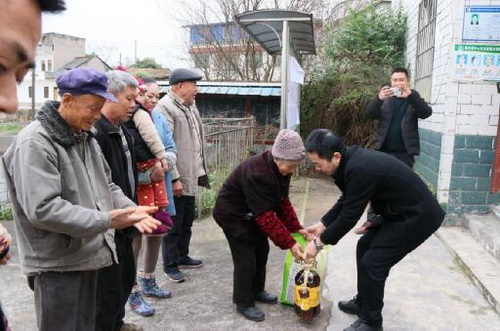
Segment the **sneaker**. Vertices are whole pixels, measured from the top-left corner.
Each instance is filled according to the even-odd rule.
[[[346,328],[342,331],[383,331],[383,327],[382,326],[378,327],[373,327],[367,324],[367,322],[361,319],[358,319],[347,328]]]
[[[357,296],[354,297],[354,298],[350,300],[340,301],[338,302],[338,306],[340,310],[348,314],[361,315],[361,309],[358,303]]]
[[[199,268],[203,266],[202,260],[194,259],[188,256],[183,260],[178,263],[178,267],[181,268]]]
[[[154,274],[148,274],[144,273],[138,278],[139,282],[142,292],[142,294],[146,296],[150,296],[158,298],[169,298],[172,296],[171,292],[167,289],[163,289],[159,288],[153,275]]]
[[[154,315],[155,311],[156,310],[152,307],[146,302],[144,300],[142,296],[140,291],[136,290],[135,289],[130,295],[128,299],[128,303],[132,311],[133,311],[139,315],[145,317]]]
[[[172,268],[167,270],[166,271],[165,269],[164,274],[170,281],[178,283],[186,281],[185,280],[184,276],[182,273],[178,268]]]
[[[125,323],[120,329],[120,331],[143,331],[145,330],[141,327],[135,324],[131,323]]]
[[[168,230],[172,228],[173,224],[173,222],[169,213],[163,210],[158,210],[151,216],[156,219],[160,221]]]

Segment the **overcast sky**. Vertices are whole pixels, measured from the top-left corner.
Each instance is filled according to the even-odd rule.
[[[174,18],[176,9],[173,7],[182,7],[179,3],[169,0],[164,1],[158,0],[66,0],[67,10],[60,14],[44,14],[42,24],[44,33],[55,32],[85,38],[86,40],[87,53],[95,52],[112,66],[119,64],[120,56],[124,65],[134,62],[135,52],[138,58],[153,57],[164,66],[172,69],[182,66],[189,66],[187,50],[188,35],[186,30],[182,28],[182,23]],[[160,8],[168,4],[167,10]]]

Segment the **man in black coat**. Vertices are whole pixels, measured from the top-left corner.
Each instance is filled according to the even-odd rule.
[[[358,294],[352,300],[339,302],[339,308],[346,313],[357,314],[359,319],[343,331],[361,330],[365,331],[382,330],[382,313],[385,282],[392,267],[423,242],[438,229],[442,222],[445,214],[425,183],[410,168],[400,161],[384,153],[355,146],[345,146],[338,134],[326,129],[316,129],[308,136],[305,145],[308,156],[318,171],[332,176],[342,193],[336,204],[324,215],[320,221],[306,229],[311,240],[304,252],[304,259],[316,256],[324,244],[336,244],[359,220],[369,202],[376,213],[382,216],[381,223],[376,226],[366,223],[356,232],[365,234],[359,239],[357,246],[357,280]]]
[[[121,123],[130,119],[138,91],[138,84],[136,79],[128,73],[121,71],[111,71],[107,73],[108,79],[108,91],[118,99],[117,103],[106,102],[102,109],[102,116],[95,126],[97,130],[96,137],[104,156],[110,167],[113,181],[131,199],[135,202],[137,176],[135,163],[133,139],[131,135]],[[135,283],[136,275],[136,268],[132,245],[133,237],[139,234],[133,227],[115,231],[115,241],[118,258],[120,263],[99,270],[98,279],[98,287],[96,325],[96,330],[119,330],[125,326],[123,319],[125,315],[125,305]],[[143,329],[127,323],[128,330],[141,330]]]
[[[420,154],[420,147],[418,127],[418,119],[424,119],[432,116],[432,109],[420,95],[417,91],[409,88],[409,80],[408,71],[404,68],[395,68],[391,74],[391,87],[387,86],[382,87],[378,94],[369,102],[365,111],[367,117],[371,119],[375,119],[379,120],[377,137],[375,148],[376,149],[396,157],[411,167],[414,165],[414,156]]]

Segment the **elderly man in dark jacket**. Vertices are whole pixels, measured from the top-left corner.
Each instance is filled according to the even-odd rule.
[[[109,165],[113,182],[120,187],[124,194],[133,201],[135,201],[137,176],[135,169],[136,160],[133,153],[134,143],[131,135],[122,123],[130,119],[138,91],[138,82],[133,76],[125,72],[116,70],[107,72],[108,82],[108,92],[114,95],[118,102],[114,103],[106,101],[102,109],[102,117],[94,124],[97,131],[96,138]],[[114,241],[115,240],[118,262],[99,270],[98,279],[98,286],[96,330],[143,330],[129,323],[125,324],[123,320],[125,313],[125,305],[135,283],[136,275],[136,268],[132,246],[133,237],[140,234],[133,226],[124,229],[115,231]]]
[[[361,232],[365,232],[357,244],[358,295],[351,300],[338,302],[339,308],[344,312],[358,315],[359,319],[344,331],[363,331],[382,330],[382,312],[385,282],[392,267],[425,241],[428,237],[438,229],[444,218],[444,212],[424,182],[408,167],[394,158],[380,152],[355,146],[345,146],[339,136],[330,130],[317,129],[310,134],[305,143],[306,151],[316,170],[332,176],[342,193],[338,201],[322,218],[319,222],[306,229],[313,239],[305,249],[304,258],[314,257],[324,244],[336,244],[357,222],[370,201],[375,212],[382,216],[382,224],[376,227],[364,227]]]
[[[409,80],[408,71],[404,68],[395,68],[391,75],[391,83],[392,87],[384,86],[377,95],[369,103],[365,111],[367,117],[373,119],[379,119],[377,138],[375,148],[376,149],[396,157],[411,167],[414,165],[414,156],[420,153],[419,141],[418,122],[419,118],[424,119],[432,116],[432,108],[421,98],[419,93],[415,90],[410,89],[408,85]]]

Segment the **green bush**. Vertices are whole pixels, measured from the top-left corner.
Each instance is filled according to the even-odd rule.
[[[220,169],[214,169],[210,171],[208,175],[211,189],[202,189],[198,192],[202,192],[197,196],[196,211],[196,215],[201,215],[201,217],[208,216],[211,214],[212,210],[215,205],[216,199],[219,191],[226,178],[229,176],[230,172],[228,168],[222,168]],[[201,213],[197,212],[200,205]]]
[[[0,126],[0,133],[18,133],[24,126],[23,124],[16,122],[10,122],[6,123],[2,123]]]
[[[1,206],[0,207],[0,220],[12,220],[13,218],[13,214],[12,207],[10,203],[8,203]]]
[[[303,87],[301,99],[301,133],[306,135],[315,128],[329,128],[341,134],[347,144],[358,144],[364,146],[371,146],[376,130],[376,122],[365,118],[364,109],[371,98],[376,95],[381,86],[389,84],[389,77],[391,69],[398,66],[403,66],[404,60],[406,25],[406,18],[401,12],[381,11],[373,4],[362,10],[350,12],[348,16],[338,25],[325,27],[326,37],[323,45],[324,53],[319,61],[320,65],[312,69],[309,82]]]

